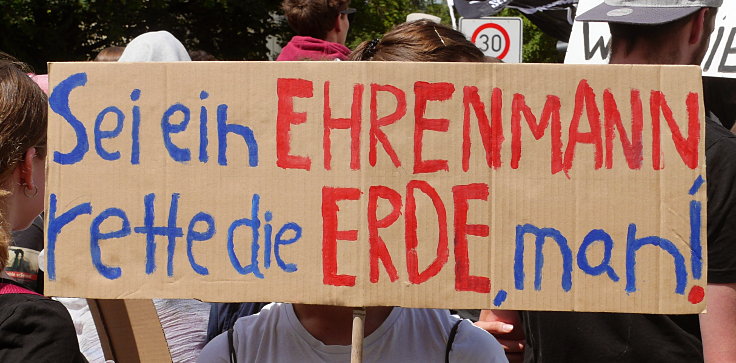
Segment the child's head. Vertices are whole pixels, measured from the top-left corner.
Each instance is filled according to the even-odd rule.
[[[318,39],[325,39],[326,35],[334,28],[335,24],[339,17],[348,17],[341,13],[348,9],[350,0],[284,0],[282,3],[282,9],[289,25],[297,35],[312,37]]]
[[[125,49],[125,47],[115,46],[111,46],[106,48],[99,52],[94,61],[99,62],[117,62],[120,57]]]

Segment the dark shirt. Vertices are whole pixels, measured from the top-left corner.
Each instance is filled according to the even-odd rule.
[[[25,293],[0,294],[0,362],[67,363],[65,362],[78,363],[87,362],[85,358],[80,352],[74,326],[70,316],[65,307],[60,303],[41,295]],[[9,280],[0,279],[0,283],[13,283]]]
[[[603,313],[557,312],[529,312],[522,312],[527,340],[525,362],[547,363],[604,362],[638,362],[687,363],[704,361],[698,315],[663,315]],[[709,118],[706,122],[706,167],[707,193],[708,283],[736,283],[736,190],[736,137],[716,120]]]
[[[707,212],[708,260],[708,283],[719,284],[736,283],[736,136],[716,121],[708,120],[706,124],[706,154],[708,207]]]

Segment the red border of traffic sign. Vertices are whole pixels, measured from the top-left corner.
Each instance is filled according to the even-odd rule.
[[[504,51],[497,58],[503,60],[510,51],[510,37],[507,31],[501,26],[495,23],[487,23],[477,28],[473,34],[471,38],[471,42],[475,44],[475,41],[480,32],[486,29],[491,28],[498,30],[504,37],[506,44]]]

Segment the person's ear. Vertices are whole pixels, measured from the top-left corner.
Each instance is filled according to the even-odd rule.
[[[20,174],[20,184],[25,187],[23,188],[34,189],[37,187],[34,183],[33,176],[34,172],[39,172],[34,169],[33,161],[36,156],[36,149],[32,147],[27,149],[23,156],[23,159],[18,166]]]
[[[710,11],[708,8],[702,8],[695,13],[690,23],[689,44],[693,45],[697,44],[701,42],[703,38],[703,33],[706,31],[707,27],[705,23],[707,18],[707,12]]]
[[[335,24],[333,28],[333,29],[336,33],[340,33],[342,29],[341,17],[346,15],[339,13],[335,20]]]

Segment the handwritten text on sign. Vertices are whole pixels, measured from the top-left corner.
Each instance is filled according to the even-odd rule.
[[[52,65],[47,243],[50,294],[104,298],[198,298],[215,301],[284,301],[362,306],[389,305],[436,307],[499,307],[521,309],[665,312],[702,311],[705,277],[703,116],[698,67],[634,67],[466,64],[308,63],[120,64],[61,63]]]

